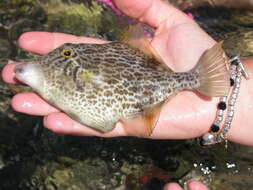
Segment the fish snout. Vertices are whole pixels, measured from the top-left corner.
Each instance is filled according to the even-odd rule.
[[[39,68],[39,66],[35,64],[23,63],[24,64],[17,65],[15,68],[15,77],[20,81],[30,86],[35,89],[36,89],[40,88],[43,83],[43,75]]]
[[[25,80],[27,77],[28,74],[29,76],[29,73],[25,67],[26,67],[26,64],[20,64],[16,66],[15,69],[15,77],[20,81],[26,83]]]
[[[24,71],[24,67],[21,63],[21,65],[17,65],[15,68],[15,73],[18,74],[22,74]]]

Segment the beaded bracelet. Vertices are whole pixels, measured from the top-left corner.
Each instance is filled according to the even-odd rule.
[[[242,76],[244,76],[248,81],[249,77],[249,76],[245,69],[243,64],[240,59],[239,56],[236,56],[230,60],[230,84],[232,88],[232,89],[228,96],[222,97],[221,96],[220,101],[217,106],[218,109],[217,113],[216,118],[208,133],[204,134],[200,140],[201,145],[209,145],[219,143],[223,141],[226,141],[228,132],[231,127],[232,122],[234,115],[234,111],[235,105],[239,92],[241,81]],[[225,121],[224,126],[221,130],[220,128],[223,121],[223,119],[224,113],[227,108],[226,118]]]

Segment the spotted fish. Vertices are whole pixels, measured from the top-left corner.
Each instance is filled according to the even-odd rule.
[[[147,135],[151,134],[157,122],[162,105],[177,93],[183,90],[196,90],[202,94],[210,97],[227,95],[229,88],[229,83],[228,72],[226,66],[228,60],[222,48],[222,43],[218,43],[210,49],[205,51],[194,68],[187,72],[174,72],[167,66],[145,38],[125,39],[118,41],[102,44],[75,44],[67,43],[45,55],[17,66],[15,70],[17,79],[32,87],[42,97],[50,103],[63,111],[75,120],[92,128],[104,132],[111,131],[119,121],[124,122],[126,127],[133,124],[133,121],[143,121],[147,130]]]

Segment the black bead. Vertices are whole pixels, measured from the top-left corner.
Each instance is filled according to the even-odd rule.
[[[199,141],[199,145],[201,146],[205,146],[203,138],[200,138]]]
[[[225,108],[227,107],[225,102],[219,102],[218,107],[218,109],[223,110],[227,109]]]
[[[221,128],[217,125],[213,124],[211,127],[211,132],[214,132],[215,133],[219,131],[220,129]]]
[[[230,78],[230,86],[233,86],[235,82],[234,83],[234,79]]]
[[[232,61],[231,64],[232,65],[236,65],[237,67],[238,63],[238,60],[236,59]]]

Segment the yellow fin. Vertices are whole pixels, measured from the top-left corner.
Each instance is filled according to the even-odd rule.
[[[131,136],[148,137],[153,133],[154,128],[155,128],[159,118],[162,107],[164,104],[165,103],[161,103],[155,106],[156,107],[149,108],[145,110],[137,116],[122,121],[124,124],[125,132],[126,130],[127,134]]]
[[[153,132],[154,128],[155,128],[159,118],[161,110],[163,103],[160,104],[155,106],[156,107],[150,108],[144,111],[143,116],[144,121],[146,126],[147,131],[147,135],[150,136]]]
[[[123,35],[121,39],[121,42],[125,43],[132,47],[136,49],[138,49],[148,56],[155,59],[156,60],[160,63],[164,65],[167,69],[171,70],[163,60],[159,54],[152,45],[151,43],[151,39],[148,38],[145,31],[141,25],[139,24],[135,24],[137,25],[133,25],[129,26],[129,28]]]
[[[176,96],[178,92],[175,92],[175,93],[171,95],[164,101],[158,104],[153,107],[145,109],[142,115],[142,117],[144,121],[146,127],[147,133],[146,131],[147,136],[151,136],[157,124],[163,105],[164,105],[169,101],[175,96]]]
[[[230,82],[229,75],[227,67],[227,62],[228,64],[229,60],[225,53],[225,52],[222,47],[223,42],[220,42],[216,44],[210,49],[206,50],[200,58],[197,65],[195,69],[199,69],[200,81],[200,86],[197,90],[201,93],[207,96],[213,97],[226,96],[228,95],[230,88]]]

